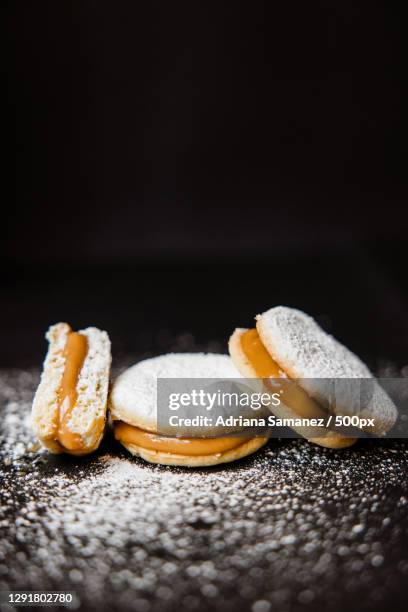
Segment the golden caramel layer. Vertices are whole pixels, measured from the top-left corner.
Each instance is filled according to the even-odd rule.
[[[259,378],[267,378],[271,377],[280,379],[282,371],[276,362],[272,358],[262,343],[256,328],[253,328],[243,333],[241,337],[241,345],[244,353]]]
[[[284,370],[275,362],[266,349],[262,342],[256,329],[250,329],[242,334],[241,339],[242,350],[259,378],[280,378],[279,385],[282,391],[281,401],[298,415],[303,418],[321,418],[327,416],[326,411],[321,408],[318,403],[309,396],[295,381],[282,377]]]
[[[57,432],[57,438],[61,445],[67,449],[75,451],[83,449],[83,442],[80,436],[72,433],[69,427],[69,421],[77,400],[77,386],[79,375],[86,357],[88,349],[88,344],[86,336],[76,332],[71,332],[68,336],[64,350],[65,364],[65,368],[58,394],[59,400],[59,408]]]
[[[222,453],[239,446],[248,440],[242,437],[232,437],[210,438],[205,439],[199,438],[174,438],[160,435],[156,433],[152,433],[127,424],[121,421],[117,421],[114,425],[114,434],[116,439],[122,442],[135,445],[147,449],[167,453],[180,455],[195,456],[209,455]]]

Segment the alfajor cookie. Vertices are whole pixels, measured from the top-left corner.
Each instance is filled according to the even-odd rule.
[[[39,386],[34,397],[32,409],[32,423],[33,429],[41,444],[54,453],[66,452],[75,455],[82,455],[92,452],[98,447],[103,436],[105,427],[111,358],[110,342],[106,332],[92,327],[74,333],[67,323],[59,323],[50,327],[46,335],[49,345]]]
[[[234,363],[243,376],[250,378],[262,378],[267,388],[276,390],[276,380],[280,379],[283,390],[282,402],[271,409],[278,418],[293,418],[300,417],[307,419],[327,417],[329,410],[335,415],[352,416],[357,413],[364,420],[371,423],[365,430],[378,435],[383,435],[391,429],[397,417],[396,407],[381,386],[376,382],[367,366],[352,352],[330,335],[323,331],[314,319],[297,309],[280,306],[256,316],[256,329],[236,329],[229,341],[229,350]],[[352,445],[356,438],[343,436],[335,431],[328,430],[324,436],[318,429],[300,426],[292,428],[311,441],[326,447],[340,448]],[[364,379],[357,385],[352,379]]]
[[[113,424],[115,438],[119,441],[133,454],[153,463],[194,467],[215,465],[234,461],[255,452],[267,442],[266,437],[248,437],[244,431],[237,431],[231,436],[221,436],[213,437],[206,428],[194,438],[184,435],[189,431],[181,428],[174,437],[158,432],[157,389],[158,378],[201,379],[235,379],[240,377],[229,356],[225,355],[196,353],[192,354],[168,354],[142,361],[127,370],[114,382],[110,399],[110,412]]]

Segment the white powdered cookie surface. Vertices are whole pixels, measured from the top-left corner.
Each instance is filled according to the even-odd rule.
[[[157,420],[157,378],[197,378],[220,379],[241,378],[230,357],[226,355],[206,353],[171,353],[142,361],[130,368],[120,375],[114,384],[111,395],[111,414],[114,419],[121,420],[131,424],[155,431]]]
[[[78,332],[87,337],[88,345],[88,351],[78,379],[77,388],[78,396],[76,404],[69,422],[70,427],[73,433],[77,433],[86,439],[95,435],[94,424],[96,419],[101,419],[105,416],[109,383],[109,376],[111,361],[111,347],[109,338],[106,332],[93,327],[89,327]]]
[[[371,378],[372,375],[367,366],[352,352],[321,328],[312,317],[297,309],[280,306],[271,309],[257,317],[261,332],[263,342],[277,362],[292,376],[296,378]]]
[[[390,429],[396,420],[397,412],[394,404],[382,388],[373,380],[361,385],[358,389],[355,383],[348,385],[338,379],[373,379],[371,372],[365,364],[353,353],[333,337],[325,332],[312,317],[299,310],[283,306],[279,306],[257,316],[257,328],[263,343],[273,358],[291,378],[301,379],[302,385],[309,394],[323,403],[327,402],[335,384],[340,391],[338,403],[335,407],[339,413],[354,414],[359,407],[360,416],[374,417],[376,421],[374,432],[384,433]]]
[[[54,433],[54,424],[58,410],[58,404],[57,395],[63,375],[65,367],[64,347],[71,329],[69,325],[65,323],[59,323],[50,327],[46,334],[46,338],[49,343],[49,347],[46,357],[40,383],[34,397],[32,409],[32,422],[34,430],[37,436],[41,438],[46,438]]]

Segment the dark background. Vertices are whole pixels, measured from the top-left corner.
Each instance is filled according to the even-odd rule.
[[[250,326],[254,315],[280,303],[305,309],[367,360],[374,369],[390,362],[400,367],[407,364],[408,335],[406,253],[407,213],[406,150],[407,134],[403,121],[406,92],[403,19],[395,5],[343,0],[320,2],[137,2],[22,0],[9,3],[9,111],[6,117],[11,142],[7,149],[10,166],[4,185],[10,180],[15,198],[4,197],[6,230],[2,238],[2,276],[0,302],[1,366],[39,365],[45,350],[43,334],[50,323],[65,319],[76,327],[95,325],[109,329],[115,355],[197,347],[226,351],[226,340],[235,326]]]

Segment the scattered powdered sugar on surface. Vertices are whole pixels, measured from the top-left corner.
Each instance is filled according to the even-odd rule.
[[[275,440],[254,456],[230,466],[193,470],[154,466],[129,456],[109,437],[96,455],[84,459],[52,455],[36,448],[29,427],[29,410],[39,373],[16,371],[0,371],[1,433],[0,589],[55,589],[76,591],[83,609],[152,611],[171,610],[251,610],[255,612],[329,609],[382,610],[391,603],[394,611],[405,609],[405,584],[408,577],[407,511],[408,507],[408,446],[402,441],[360,441],[354,448],[336,452],[298,440]]]

